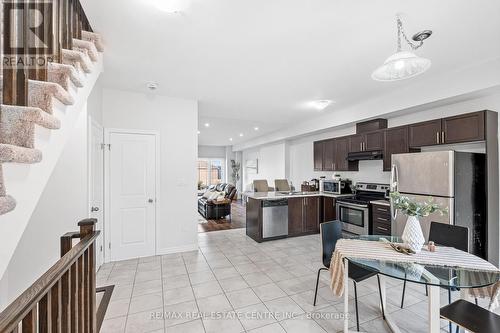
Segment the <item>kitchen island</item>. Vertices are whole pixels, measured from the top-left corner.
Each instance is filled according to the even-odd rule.
[[[259,243],[265,241],[289,237],[300,236],[319,233],[319,226],[321,222],[336,220],[336,198],[350,195],[338,195],[320,192],[246,192],[246,234]]]

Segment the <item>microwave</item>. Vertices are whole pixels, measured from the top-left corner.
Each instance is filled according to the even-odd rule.
[[[320,183],[320,191],[325,193],[334,194],[348,194],[352,193],[351,187],[351,183],[350,181],[342,180],[321,180]]]

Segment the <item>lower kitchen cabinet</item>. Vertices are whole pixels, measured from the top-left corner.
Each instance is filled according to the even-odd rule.
[[[374,235],[384,235],[391,236],[391,218],[390,207],[387,205],[376,204],[372,203],[371,206],[371,233]]]
[[[322,210],[321,223],[325,222],[334,221],[336,220],[336,202],[335,198],[331,197],[323,197]]]
[[[297,236],[305,234],[315,233],[319,232],[320,210],[320,197],[303,197],[299,198],[288,198],[288,236]]]

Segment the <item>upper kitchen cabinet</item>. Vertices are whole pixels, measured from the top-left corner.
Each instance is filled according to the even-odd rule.
[[[377,131],[364,134],[353,135],[349,137],[349,152],[358,152],[369,151],[382,150],[384,142],[384,136],[383,131]]]
[[[335,171],[359,171],[359,164],[356,160],[355,162],[347,160],[349,151],[350,140],[349,136],[335,139],[335,145],[336,149],[335,158]]]
[[[447,144],[468,142],[485,140],[485,112],[481,111],[442,119],[442,132],[441,143]]]
[[[313,154],[314,162],[314,170],[317,171],[323,171],[323,165],[324,145],[325,141],[317,141],[319,142],[314,142]]]
[[[335,169],[335,164],[336,146],[335,141],[336,140],[332,139],[330,140],[324,141],[323,157],[323,171],[334,171]]]
[[[408,126],[402,126],[404,127],[391,128],[386,130],[384,134],[385,147],[384,152],[384,156],[383,167],[384,171],[390,171],[392,162],[391,160],[393,154],[407,153],[409,152],[408,135]]]
[[[437,145],[441,143],[441,118],[436,120],[428,121],[409,125],[408,129],[409,147],[414,148],[418,148],[424,146],[428,146]]]

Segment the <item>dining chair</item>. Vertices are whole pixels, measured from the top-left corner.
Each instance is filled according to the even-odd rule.
[[[322,250],[322,259],[324,267],[321,267],[318,271],[313,305],[316,306],[319,281],[321,271],[325,270],[328,271],[330,267],[331,260],[337,241],[342,238],[342,221],[332,221],[320,224],[320,230]],[[356,316],[357,332],[360,329],[359,322],[357,288],[357,283],[361,282],[376,275],[378,280],[379,294],[383,318],[385,319],[385,315],[380,284],[380,279],[377,272],[363,268],[349,261],[348,264],[348,274],[350,279],[353,280],[354,286],[355,304]]]
[[[291,188],[287,179],[275,179],[275,189],[276,191],[287,192],[291,191]]]
[[[432,241],[437,245],[448,247],[452,247],[465,252],[469,252],[469,228],[437,222],[432,222],[430,228],[429,241]],[[448,304],[451,304],[451,291],[459,291],[459,289],[455,287],[441,287],[448,290]],[[404,306],[404,301],[406,286],[406,279],[403,284],[403,290],[401,304],[402,309]],[[452,329],[452,325],[450,321],[449,326],[449,332],[451,333]],[[427,293],[427,286],[426,288],[426,295]],[[458,325],[457,330],[458,332]]]
[[[268,192],[269,190],[269,188],[267,180],[254,180],[253,183],[254,192]]]

